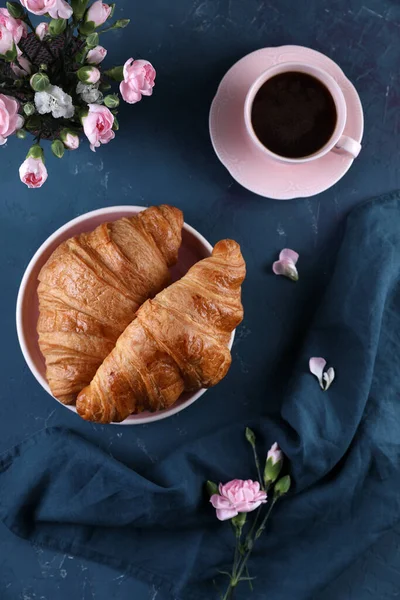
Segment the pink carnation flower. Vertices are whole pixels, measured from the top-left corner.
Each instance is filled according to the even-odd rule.
[[[245,513],[250,512],[258,508],[262,503],[266,503],[267,499],[267,495],[265,491],[260,490],[260,484],[251,480],[240,480],[236,479],[224,484],[219,484],[219,494],[215,494],[211,496],[210,501],[212,505],[216,510],[217,518],[222,521],[230,519],[241,513]]]
[[[155,82],[156,71],[155,70],[151,63],[145,60],[135,60],[131,57],[125,64],[123,70],[124,80],[120,85],[120,91],[123,98],[127,103],[133,104],[141,100],[142,95],[151,96]]]
[[[0,145],[4,145],[6,142],[8,137],[14,133],[23,126],[24,120],[22,116],[18,114],[19,104],[14,98],[6,95],[0,94]]]
[[[88,104],[89,112],[87,116],[83,117],[82,121],[85,134],[90,142],[90,148],[93,151],[102,144],[106,144],[114,138],[115,134],[112,129],[114,121],[114,116],[108,108],[102,105],[96,104]]]
[[[21,181],[27,185],[30,189],[39,188],[46,182],[48,175],[47,170],[41,158],[28,157],[21,165],[19,171]]]

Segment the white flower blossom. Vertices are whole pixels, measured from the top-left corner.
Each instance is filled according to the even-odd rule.
[[[86,84],[80,81],[77,85],[76,92],[81,96],[82,100],[88,104],[92,104],[95,103],[100,104],[103,99],[103,94],[98,89],[98,84]]]
[[[35,104],[39,114],[52,113],[53,118],[59,118],[63,117],[69,119],[74,115],[74,108],[71,96],[64,92],[60,87],[51,85],[44,91],[35,93]]]

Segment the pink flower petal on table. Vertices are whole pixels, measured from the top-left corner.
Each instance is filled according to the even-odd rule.
[[[295,266],[298,261],[299,257],[298,253],[290,249],[283,249],[280,253],[279,257],[280,261],[282,261],[286,260],[292,262]]]
[[[326,365],[326,360],[321,357],[312,357],[309,361],[309,368],[311,373],[316,376],[319,382],[321,389],[325,390],[323,375],[324,369]]]
[[[283,275],[295,281],[299,280],[298,279],[298,272],[295,265],[292,261],[286,260],[280,260],[273,263],[273,267],[272,267],[274,274],[279,275]]]
[[[323,375],[323,379],[325,383],[324,390],[327,391],[331,385],[335,377],[335,372],[333,368],[331,366]]]

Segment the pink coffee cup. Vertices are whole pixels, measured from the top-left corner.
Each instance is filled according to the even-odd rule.
[[[361,149],[360,143],[350,137],[342,134],[346,125],[347,113],[347,107],[343,93],[337,82],[327,73],[319,68],[301,63],[284,63],[272,67],[263,72],[254,82],[249,89],[245,100],[244,109],[244,113],[245,125],[248,136],[252,144],[254,144],[268,156],[280,162],[291,163],[305,163],[319,158],[331,151],[348,154],[354,158],[357,157]],[[307,74],[319,80],[329,91],[335,104],[337,116],[335,128],[329,140],[316,152],[311,155],[299,158],[291,158],[282,156],[275,153],[270,150],[260,141],[255,132],[252,123],[251,114],[253,102],[257,93],[265,82],[274,76],[286,72],[299,72]]]

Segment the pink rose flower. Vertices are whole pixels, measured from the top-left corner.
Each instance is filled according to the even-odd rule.
[[[241,513],[245,513],[250,512],[258,508],[262,503],[266,503],[267,499],[267,495],[265,491],[260,490],[260,484],[251,480],[244,481],[235,479],[225,484],[219,484],[219,494],[215,494],[211,496],[210,501],[212,505],[216,510],[217,518],[222,521],[230,519]]]
[[[63,19],[69,19],[73,13],[72,7],[64,0],[20,0],[22,5],[30,12],[36,15],[43,15],[47,13],[54,19],[62,18]]]
[[[90,148],[94,153],[96,148],[102,144],[106,144],[114,138],[115,134],[112,128],[114,121],[114,116],[108,108],[102,105],[94,104],[88,104],[89,112],[87,116],[82,118],[84,132],[90,143]]]
[[[271,458],[272,464],[273,465],[274,465],[283,460],[283,456],[282,452],[279,447],[277,442],[275,442],[271,447],[267,455],[267,460]]]
[[[48,33],[49,28],[49,24],[46,22],[42,22],[36,27],[35,32],[39,39],[42,41]]]
[[[107,54],[107,50],[103,47],[99,45],[89,51],[86,58],[86,62],[89,64],[96,65],[102,62],[106,56]]]
[[[120,91],[123,98],[127,103],[133,104],[141,100],[142,95],[151,96],[155,82],[156,71],[155,70],[151,63],[145,60],[135,60],[131,57],[125,64],[123,70],[124,80],[120,85]]]
[[[36,188],[40,188],[45,182],[47,180],[48,174],[47,170],[42,160],[43,159],[29,157],[24,161],[20,167],[19,172],[21,181],[27,185],[30,189]]]
[[[0,8],[0,26],[5,28],[10,32],[16,45],[20,42],[21,38],[25,38],[27,35],[27,25],[20,19],[16,19],[10,15],[9,11],[5,8]]]
[[[4,25],[0,25],[0,55],[5,55],[9,52],[12,51],[15,45],[12,34]]]
[[[279,255],[279,260],[273,263],[273,270],[274,274],[279,275],[283,275],[289,278],[294,281],[296,281],[299,279],[298,272],[296,267],[299,257],[298,253],[290,249],[283,249]]]
[[[104,23],[109,17],[111,13],[112,7],[104,3],[100,0],[98,0],[92,4],[89,9],[86,18],[86,22],[93,22],[97,28]]]
[[[12,97],[0,94],[0,145],[6,144],[7,137],[13,134],[23,126],[24,121],[23,117],[18,114],[19,105],[17,101]]]

